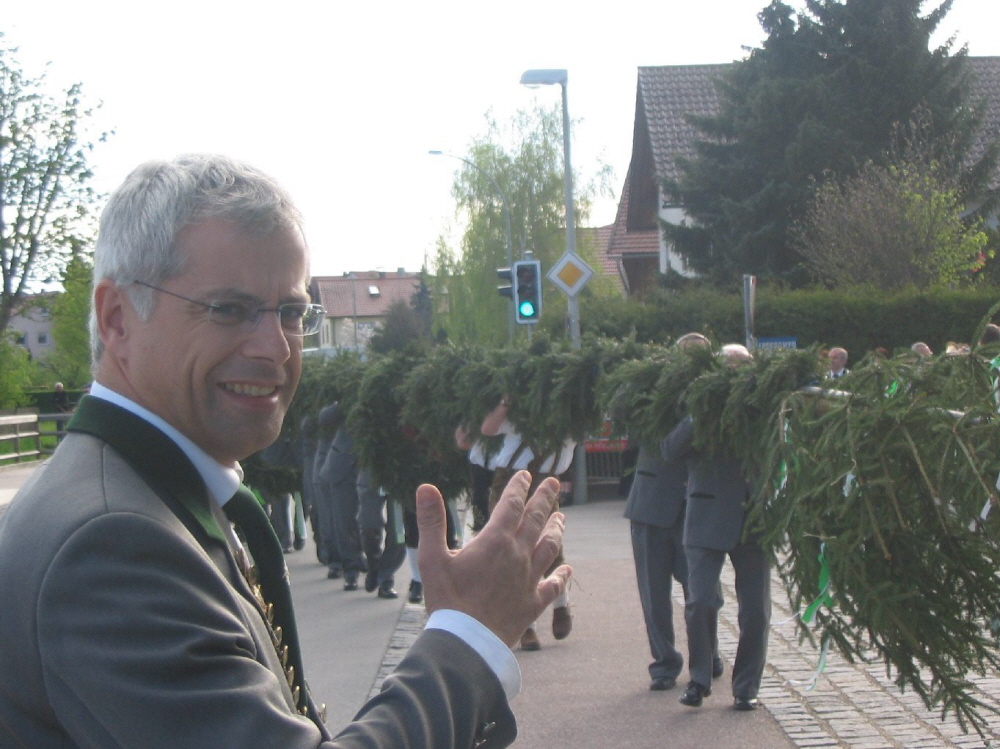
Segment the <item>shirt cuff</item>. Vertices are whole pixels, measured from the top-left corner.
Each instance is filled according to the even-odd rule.
[[[451,633],[466,643],[482,657],[499,679],[509,702],[519,693],[521,686],[521,675],[518,663],[512,651],[491,631],[484,625],[472,617],[458,610],[443,609],[433,612],[428,619],[425,629],[439,629]]]

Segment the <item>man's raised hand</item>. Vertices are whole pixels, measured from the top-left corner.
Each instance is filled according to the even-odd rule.
[[[472,616],[492,631],[510,647],[517,642],[523,632],[565,588],[571,575],[570,566],[562,565],[547,578],[541,579],[561,549],[565,517],[559,512],[553,512],[559,492],[559,480],[549,477],[526,502],[531,479],[529,472],[519,471],[509,482],[484,529],[461,550],[448,550],[444,502],[437,488],[428,484],[421,485],[415,494],[419,534],[419,563],[427,610],[454,609]]]

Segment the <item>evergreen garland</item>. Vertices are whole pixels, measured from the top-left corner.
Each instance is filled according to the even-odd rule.
[[[467,487],[466,455],[454,445],[454,428],[463,423],[474,431],[505,394],[510,398],[509,419],[538,452],[552,451],[568,436],[580,439],[596,432],[604,415],[610,416],[616,433],[655,444],[687,413],[695,420],[697,446],[710,452],[727,451],[739,457],[758,494],[754,519],[764,525],[766,547],[776,558],[793,607],[805,610],[801,635],[827,640],[849,660],[880,658],[902,688],[912,688],[929,704],[955,713],[962,725],[982,729],[985,706],[975,701],[966,674],[1000,668],[1000,586],[995,571],[1000,568],[1000,510],[975,523],[986,502],[998,502],[1000,436],[990,352],[922,360],[908,353],[889,359],[871,355],[834,386],[819,379],[824,367],[816,351],[758,352],[754,362],[730,370],[711,352],[588,338],[580,350],[562,349],[539,335],[528,350],[446,346],[422,353],[374,355],[365,363],[354,357],[336,357],[315,367],[308,382],[310,410],[335,398],[345,405],[361,463],[393,496],[412,505],[416,485],[430,481],[451,497]],[[828,571],[830,589],[819,588]]]
[[[1000,667],[1000,656],[992,627],[1000,612],[1000,589],[996,576],[1000,556],[995,515],[981,528],[975,520],[987,501],[997,501],[995,483],[1000,472],[1000,441],[987,363],[976,356],[946,357],[924,362],[908,354],[891,361],[873,358],[843,381],[851,392],[821,397],[790,393],[783,412],[787,424],[782,441],[772,441],[769,460],[771,484],[761,490],[773,492],[762,510],[770,546],[783,557],[780,571],[795,608],[820,598],[821,546],[831,581],[829,605],[817,607],[816,622],[821,631],[849,660],[880,657],[901,688],[913,688],[927,704],[955,713],[962,727],[984,728],[981,709],[994,709],[975,701],[966,675]],[[780,466],[789,467],[782,486]]]
[[[371,470],[375,482],[384,488],[390,496],[413,509],[416,489],[422,483],[434,483],[446,498],[455,496],[467,486],[468,473],[464,455],[453,446],[448,452],[436,452],[420,427],[403,419],[405,389],[403,385],[406,377],[420,362],[419,355],[395,353],[370,359],[358,390],[357,397],[348,413],[348,427],[352,432],[359,465]]]

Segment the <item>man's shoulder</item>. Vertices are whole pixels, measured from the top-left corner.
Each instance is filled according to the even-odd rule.
[[[22,523],[27,527],[37,524],[48,528],[79,524],[96,515],[138,507],[149,490],[142,478],[119,453],[102,440],[86,434],[70,433],[50,458],[41,463],[14,498],[4,516],[5,524]]]

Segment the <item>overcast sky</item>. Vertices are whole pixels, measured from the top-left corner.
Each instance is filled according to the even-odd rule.
[[[614,167],[617,200],[631,154],[637,66],[722,63],[738,59],[764,38],[755,17],[765,0],[707,0],[661,3],[627,0],[596,4],[548,0],[380,2],[174,0],[168,3],[9,0],[5,5],[0,25],[29,75],[47,62],[50,82],[63,86],[80,81],[90,102],[104,102],[92,126],[116,132],[92,157],[99,188],[109,192],[138,162],[195,151],[222,152],[251,162],[280,179],[304,212],[315,274],[330,275],[363,270],[418,270],[437,240],[455,221],[450,188],[459,161],[426,155],[430,148],[464,155],[470,142],[484,132],[487,110],[502,123],[537,97],[548,105],[559,103],[559,87],[527,89],[517,82],[528,68],[567,68],[569,109],[574,122],[571,163],[582,178],[594,174],[600,159]],[[952,34],[975,55],[1000,55],[1000,1],[956,0],[938,42]],[[614,220],[615,200],[599,203],[589,224],[604,225]]]

